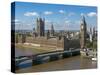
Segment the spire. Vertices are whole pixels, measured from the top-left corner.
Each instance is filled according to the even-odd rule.
[[[33,29],[33,32],[35,32],[35,26]]]
[[[42,18],[40,16],[39,21],[42,21]]]
[[[82,19],[84,22],[85,20],[85,18],[83,14]]]
[[[50,35],[50,33],[48,29],[47,31],[47,39],[49,39]]]
[[[95,27],[93,27],[93,36],[95,36]]]
[[[92,36],[92,30],[90,26],[90,32],[89,36],[90,42],[92,42],[92,38],[93,34]]]
[[[51,35],[54,36],[54,28],[52,23],[51,26]]]
[[[36,20],[38,23],[38,18]]]
[[[80,23],[85,25],[86,24],[85,17],[84,15],[80,16],[82,17],[81,21],[82,22]]]
[[[92,30],[90,26],[90,33],[92,33]]]
[[[51,26],[51,30],[54,30],[53,23]]]
[[[93,32],[95,32],[95,27],[93,27]]]
[[[44,23],[45,22],[45,18],[43,18]]]

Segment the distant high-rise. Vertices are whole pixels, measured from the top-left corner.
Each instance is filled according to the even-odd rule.
[[[95,38],[95,27],[93,27],[93,38]]]
[[[93,38],[92,29],[90,27],[89,39],[90,37],[90,42],[92,42],[92,36]]]
[[[33,32],[35,32],[35,28],[33,28]]]
[[[38,36],[44,36],[45,32],[45,20],[41,18],[37,18],[37,32]]]
[[[54,27],[52,23],[51,28],[51,36],[54,36]]]
[[[86,44],[86,40],[87,32],[87,25],[85,19],[85,17],[83,15],[82,18],[80,28],[80,44],[82,49],[85,48]]]

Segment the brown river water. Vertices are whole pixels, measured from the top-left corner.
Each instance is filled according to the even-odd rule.
[[[87,69],[93,69],[97,68],[97,62],[95,61],[90,60],[92,59],[81,57],[83,56],[77,55],[79,56],[75,56],[62,59],[50,62],[42,64],[32,66],[24,68],[22,68],[18,70],[16,70],[16,73],[20,73],[33,72],[40,72],[53,71],[68,70],[72,70]],[[16,54],[16,56],[22,55],[24,53],[22,52],[23,53],[17,52],[15,52],[19,54]],[[26,55],[25,52],[24,55]],[[29,54],[32,52],[28,53]]]

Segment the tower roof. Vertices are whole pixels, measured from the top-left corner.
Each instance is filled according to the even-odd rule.
[[[38,19],[37,17],[37,21],[42,21],[42,18],[40,16]]]
[[[85,17],[84,15],[81,16],[82,20],[81,18],[81,24],[85,24],[84,25],[86,24]]]
[[[51,24],[51,30],[54,30],[53,24]]]

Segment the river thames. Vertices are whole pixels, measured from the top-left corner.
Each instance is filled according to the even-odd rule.
[[[27,72],[25,73],[30,72],[41,72],[52,71],[67,70],[72,70],[87,69],[96,69],[97,67],[97,61],[92,61],[91,59],[82,57],[81,55],[77,55],[79,56],[75,56],[62,59],[50,62],[42,64],[32,66],[32,64],[28,63],[25,64],[24,62],[24,65],[19,65],[22,67],[18,70],[16,70],[16,73],[23,73]],[[23,54],[23,55],[27,55],[24,53],[28,53],[28,55],[31,54],[35,53],[33,51],[33,53],[31,52],[27,52],[27,50],[23,52],[24,51],[16,50],[15,50],[17,54],[15,55],[18,56],[19,56]],[[29,61],[25,61],[27,62],[31,62],[31,60],[27,60]]]

